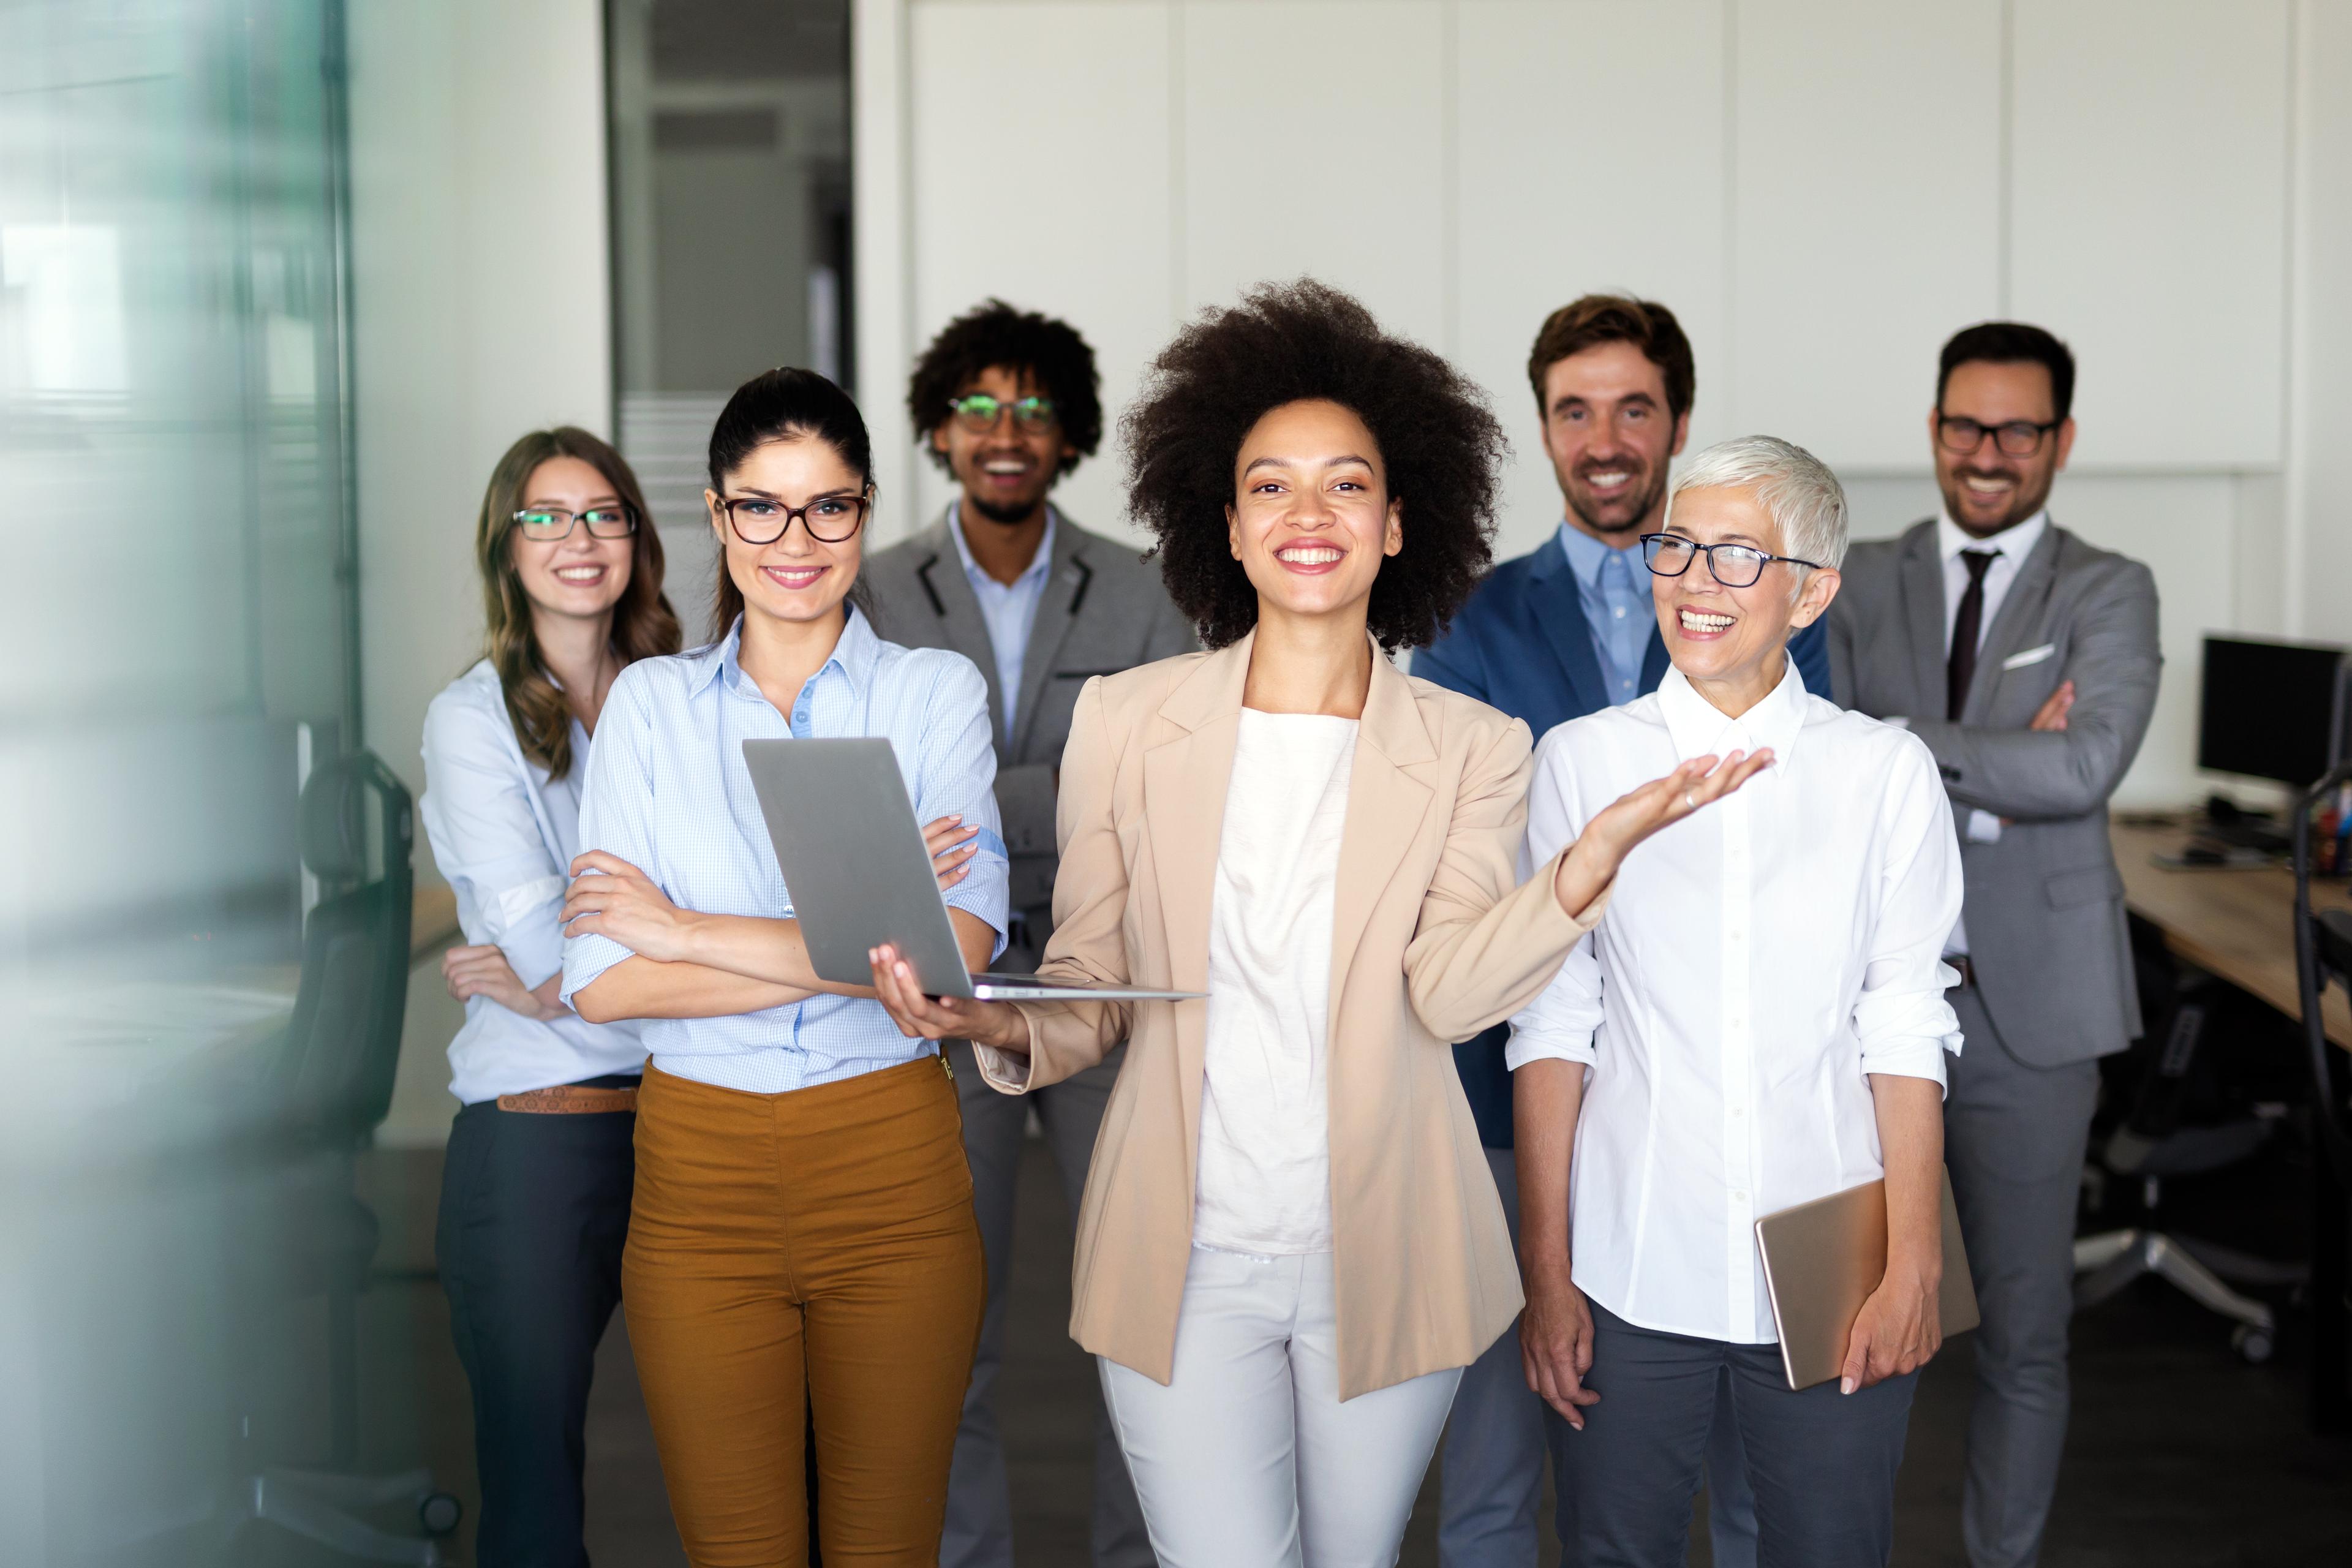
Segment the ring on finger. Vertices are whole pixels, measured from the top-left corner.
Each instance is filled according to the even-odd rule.
[[[1694,792],[1686,790],[1685,797],[1686,809],[1696,810],[1696,804]]]

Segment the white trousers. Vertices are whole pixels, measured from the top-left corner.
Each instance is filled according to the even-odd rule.
[[[1171,1384],[1165,1386],[1130,1369],[1098,1357],[1104,1393],[1161,1568],[1391,1568],[1461,1377],[1460,1368],[1433,1373],[1340,1402],[1332,1259],[1328,1253],[1266,1258],[1196,1246],[1192,1252],[1181,1310]]]

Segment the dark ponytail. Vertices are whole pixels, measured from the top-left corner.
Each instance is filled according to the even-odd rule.
[[[783,367],[766,372],[741,385],[729,400],[713,427],[709,448],[709,483],[713,492],[724,495],[727,476],[741,466],[757,447],[773,441],[811,437],[825,442],[868,488],[874,483],[870,437],[855,402],[829,378],[807,369]],[[719,540],[712,630],[715,639],[723,639],[744,609],[743,595],[728,570],[724,539]],[[850,600],[863,606],[862,584],[852,585]]]

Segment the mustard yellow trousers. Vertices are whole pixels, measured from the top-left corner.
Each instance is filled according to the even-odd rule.
[[[847,1080],[772,1095],[713,1087],[647,1068],[637,1110],[635,1191],[621,1280],[626,1322],[677,1525],[695,1568],[800,1568],[808,1559],[805,1433],[814,1413],[820,1546],[826,1566],[936,1564],[953,1443],[981,1325],[985,1274],[954,1088],[940,1059],[928,1058]]]

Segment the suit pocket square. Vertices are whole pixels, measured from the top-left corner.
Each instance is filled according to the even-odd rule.
[[[2056,644],[2048,644],[2022,651],[2003,659],[2001,667],[2003,670],[2012,670],[2033,665],[2047,659],[2056,652]]]

